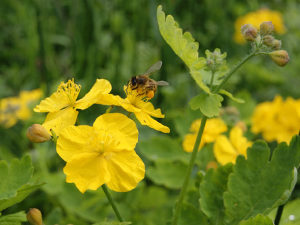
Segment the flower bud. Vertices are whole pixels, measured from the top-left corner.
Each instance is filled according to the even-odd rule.
[[[274,26],[271,21],[267,21],[269,22],[264,22],[260,24],[260,33],[262,36],[272,34],[274,30]]]
[[[208,162],[208,164],[206,166],[206,170],[212,169],[210,168],[217,169],[218,168],[218,164],[214,161],[212,161]]]
[[[27,133],[26,134],[29,140],[34,143],[40,143],[45,142],[49,140],[50,140],[51,136],[48,132],[42,125],[38,124],[33,124],[32,126],[27,129]]]
[[[241,27],[241,32],[245,40],[250,41],[254,41],[257,36],[257,30],[253,25],[249,24],[246,24]]]
[[[275,50],[279,50],[281,47],[281,40],[274,39],[276,40],[273,41],[273,46],[271,47]]]
[[[273,43],[275,39],[272,35],[267,35],[263,37],[263,44],[269,47],[273,47]]]
[[[240,128],[243,132],[246,132],[247,130],[247,124],[246,126],[245,122],[241,121],[239,121],[234,125]]]
[[[287,52],[288,51],[282,50],[278,50],[274,51],[270,53],[269,54],[269,55],[274,62],[278,65],[281,66],[285,66],[289,61],[289,56]]]
[[[42,216],[42,215],[39,209],[35,208],[31,208],[28,212],[26,216],[27,216],[27,218],[28,222],[32,225],[43,225]]]

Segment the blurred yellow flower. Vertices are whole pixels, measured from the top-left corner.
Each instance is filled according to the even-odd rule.
[[[57,152],[66,163],[64,170],[67,183],[75,183],[76,186],[83,194],[87,189],[94,190],[98,189],[101,185],[106,184],[112,190],[119,192],[124,192],[132,190],[144,177],[145,171],[145,167],[143,162],[135,152],[134,149],[138,140],[138,131],[134,122],[123,114],[117,113],[108,113],[98,117],[92,126],[70,126],[62,130],[57,142]]]
[[[42,91],[39,89],[34,89],[36,90],[26,91],[21,91],[19,96],[15,97],[11,97],[0,99],[0,124],[7,128],[11,127],[16,124],[17,120],[26,120],[30,118],[32,114],[31,111],[31,104],[40,99],[42,95]]]
[[[164,133],[169,133],[170,129],[166,126],[162,125],[151,117],[162,118],[166,117],[162,114],[160,109],[155,109],[153,105],[145,99],[145,97],[140,95],[137,91],[138,90],[132,90],[128,87],[124,85],[124,90],[126,94],[126,98],[124,99],[118,96],[110,94],[109,97],[101,99],[97,102],[98,104],[111,105],[115,105],[123,107],[123,108],[129,112],[133,112],[141,124],[144,125],[148,126],[156,130],[160,131]]]
[[[283,23],[282,15],[281,13],[277,11],[273,11],[266,8],[265,8],[252,12],[250,12],[247,14],[238,18],[235,22],[235,26],[234,41],[237,43],[242,44],[246,43],[241,33],[241,27],[246,24],[250,24],[259,29],[260,24],[263,22],[270,21],[273,23],[275,30],[278,34],[282,34],[286,32],[286,29]]]
[[[77,100],[78,95],[81,87],[74,82],[74,78],[65,83],[61,82],[56,92],[49,97],[41,101],[34,109],[35,112],[48,112],[46,119],[42,125],[50,132],[51,128],[58,135],[61,130],[66,127],[70,125],[74,125],[76,121],[79,112],[75,109],[85,109],[96,103],[100,98],[105,98],[107,94],[111,91],[111,85],[108,80],[102,79],[97,79],[96,82],[88,93],[84,97],[79,100]]]
[[[281,96],[276,96],[272,102],[264,102],[257,105],[254,112],[252,116],[252,125],[251,129],[253,133],[262,133],[263,138],[267,141],[272,141],[285,142],[289,143],[292,137],[293,136],[299,133],[300,127],[300,99],[296,100],[290,97],[288,97],[284,102]]]
[[[227,127],[223,120],[219,118],[211,118],[213,119],[208,119],[205,126],[201,141],[199,148],[199,150],[207,143],[211,143],[215,141],[218,136],[222,133],[227,131]],[[183,143],[183,149],[187,152],[192,152],[196,139],[198,131],[200,127],[201,122],[201,118],[193,122],[190,128],[191,133],[186,135],[185,136]]]
[[[227,163],[235,163],[236,159],[238,155],[243,155],[246,157],[247,148],[251,146],[252,142],[248,141],[243,135],[243,130],[238,126],[236,126],[231,129],[229,136],[229,140],[225,135],[221,135],[217,137],[213,147],[214,153],[215,156],[218,162],[223,165]]]

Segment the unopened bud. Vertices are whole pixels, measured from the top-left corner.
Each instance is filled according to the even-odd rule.
[[[273,46],[271,47],[275,50],[279,50],[281,47],[281,40],[274,39],[276,40],[273,41]]]
[[[32,126],[27,129],[27,133],[26,134],[29,140],[34,143],[40,143],[45,142],[49,140],[50,140],[51,136],[48,132],[42,125],[38,124],[33,124]]]
[[[274,26],[271,21],[267,21],[269,22],[264,22],[260,24],[260,33],[262,36],[272,34],[274,30]]]
[[[239,121],[234,125],[240,128],[243,132],[246,132],[247,130],[247,124],[246,126],[245,122],[241,121]]]
[[[287,52],[288,51],[282,50],[278,50],[274,51],[270,53],[269,54],[269,55],[274,62],[278,65],[281,66],[285,66],[289,61],[289,56]]]
[[[218,164],[214,161],[212,161],[208,162],[208,164],[206,166],[206,170],[212,169],[210,168],[217,169],[218,168]]]
[[[267,35],[263,37],[263,44],[264,44],[269,47],[273,47],[273,43],[275,39],[272,35]]]
[[[35,208],[31,208],[28,212],[27,214],[27,218],[28,222],[32,225],[43,225],[42,215],[39,209]]]
[[[243,36],[246,39],[244,40],[250,41],[254,41],[257,36],[257,30],[253,25],[249,24],[246,24],[241,27],[241,32]]]

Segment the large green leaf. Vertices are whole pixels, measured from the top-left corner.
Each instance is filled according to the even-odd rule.
[[[129,225],[133,223],[129,222],[121,222],[115,221],[111,221],[109,222],[101,222],[93,224],[94,225]]]
[[[191,108],[194,110],[200,109],[201,113],[210,118],[211,117],[218,116],[220,111],[221,106],[222,106],[221,102],[223,101],[223,97],[221,95],[215,94],[210,94],[202,93],[198,95],[191,99],[190,104]]]
[[[217,169],[210,169],[205,175],[200,185],[200,208],[208,217],[214,224],[219,224],[223,222],[225,214],[225,209],[223,201],[223,194],[227,189],[227,183],[229,174],[232,172],[232,164],[226,164],[228,165],[218,167]]]
[[[209,222],[207,218],[200,210],[196,208],[192,205],[187,203],[184,203],[181,212],[181,217],[180,215],[178,224],[181,225],[200,225],[198,224],[205,225],[209,225]]]
[[[274,151],[271,159],[269,162],[270,154],[270,150],[265,142],[261,141],[257,141],[247,152],[247,160],[242,156],[238,156],[233,172],[229,177],[228,184],[228,190],[224,194],[224,199],[226,218],[227,223],[231,225],[238,224],[241,220],[245,220],[260,213],[268,213],[271,209],[284,203],[289,197],[294,187],[297,177],[297,171],[295,167],[299,167],[300,157],[300,140],[299,136],[295,136],[288,147],[285,143],[280,143]]]
[[[172,188],[177,189],[181,187],[183,182],[187,167],[186,165],[180,162],[156,161],[154,166],[150,166],[146,171],[146,173],[147,177],[151,179],[154,183],[161,185],[163,185],[169,188]]]
[[[267,216],[265,216],[260,214],[256,216],[256,217],[248,219],[248,220],[240,222],[239,225],[273,225],[273,221]]]
[[[24,222],[26,222],[27,221],[25,212],[24,211],[20,211],[20,212],[12,214],[4,215],[5,216],[0,216],[0,224],[3,225],[21,225],[23,221]]]
[[[203,89],[205,92],[210,93],[210,91],[203,81],[201,73],[204,67],[206,62],[205,58],[198,56],[199,43],[195,41],[191,34],[188,32],[183,33],[182,29],[180,28],[178,24],[171,15],[166,16],[162,10],[162,6],[158,6],[157,11],[157,17],[159,28],[161,34],[164,39],[172,49],[184,62],[188,67],[192,76],[195,80],[199,87]]]
[[[149,159],[153,161],[161,160],[172,161],[178,160],[186,163],[189,161],[190,155],[189,153],[183,151],[181,144],[178,140],[165,136],[156,136],[149,140],[140,142],[138,145],[139,150]]]
[[[30,156],[26,155],[21,159],[12,159],[9,165],[4,161],[0,161],[0,181],[1,179],[0,188],[0,211],[9,207],[21,201],[26,198],[29,194],[39,188],[43,184],[31,183],[30,182],[31,177],[32,179],[33,169]]]

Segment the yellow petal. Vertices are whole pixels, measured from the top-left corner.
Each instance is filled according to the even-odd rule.
[[[235,162],[237,155],[237,154],[234,148],[226,136],[222,135],[221,135],[215,140],[213,151],[214,149],[214,154],[218,162],[223,165],[230,162],[235,163]]]
[[[57,134],[55,135],[59,135],[60,131],[64,128],[75,124],[78,115],[78,111],[77,111],[72,107],[68,107],[64,109],[57,112],[49,113],[48,114],[46,118],[44,123],[42,124],[50,133],[50,129],[51,129]]]
[[[112,136],[114,140],[118,140],[120,142],[118,147],[122,149],[126,149],[130,150],[134,148],[138,140],[138,130],[137,130],[135,122],[124,115],[120,113],[108,113],[100,116],[96,119],[93,125],[93,127],[94,127],[98,129],[107,131],[108,134]]]
[[[170,129],[166,126],[163,125],[152,118],[147,113],[141,112],[135,112],[135,115],[136,117],[142,125],[146,125],[156,130],[160,131],[164,133],[170,133]]]
[[[192,152],[196,141],[197,134],[188,134],[186,135],[185,135],[183,143],[183,147],[184,151],[188,152]],[[199,145],[199,149],[197,150],[200,150],[205,143],[202,138],[201,144]]]
[[[252,144],[252,143],[248,141],[246,137],[243,136],[243,132],[241,128],[236,126],[232,128],[230,132],[230,140],[231,142],[238,154],[242,154],[242,155],[246,156],[246,154],[247,148],[251,146]]]
[[[39,105],[37,105],[34,109],[35,112],[56,112],[68,106],[72,106],[75,102],[80,91],[80,86],[74,83],[74,80],[69,80],[69,81],[65,83],[63,82],[60,84],[56,92],[54,93],[49,97],[41,101]]]
[[[109,180],[110,180],[110,176],[107,169],[107,165],[106,161],[103,156],[102,156],[97,153],[82,153],[73,158],[70,162],[67,163],[63,170],[66,175],[66,182],[71,183],[75,183],[76,187],[78,188],[80,192],[84,193],[87,189],[94,190],[98,189],[98,188]]]
[[[137,154],[133,151],[121,151],[116,153],[112,153],[111,157],[107,160],[107,164],[108,170],[110,174],[111,180],[106,183],[108,187],[112,190],[119,192],[124,192],[129,191],[136,187],[139,182],[144,178],[145,171],[145,167],[143,162]]]
[[[75,103],[75,108],[80,109],[85,109],[96,103],[100,98],[101,100],[101,96],[107,94],[111,91],[112,88],[110,82],[104,79],[97,79],[95,83],[89,92],[82,98]]]
[[[57,146],[56,150],[59,155],[63,160],[68,162],[68,161],[72,160],[72,157],[76,157],[79,154],[84,153],[95,152],[96,148],[95,145],[97,144],[95,140],[97,140],[97,135],[94,128],[90,126],[84,125],[80,126],[71,126],[67,127],[61,131],[59,137],[57,141]]]
[[[136,105],[138,109],[139,107],[141,110],[154,117],[161,118],[162,118],[166,117],[162,114],[160,109],[154,109],[154,107],[152,103],[150,102],[145,102],[141,100],[142,101],[138,101]]]

